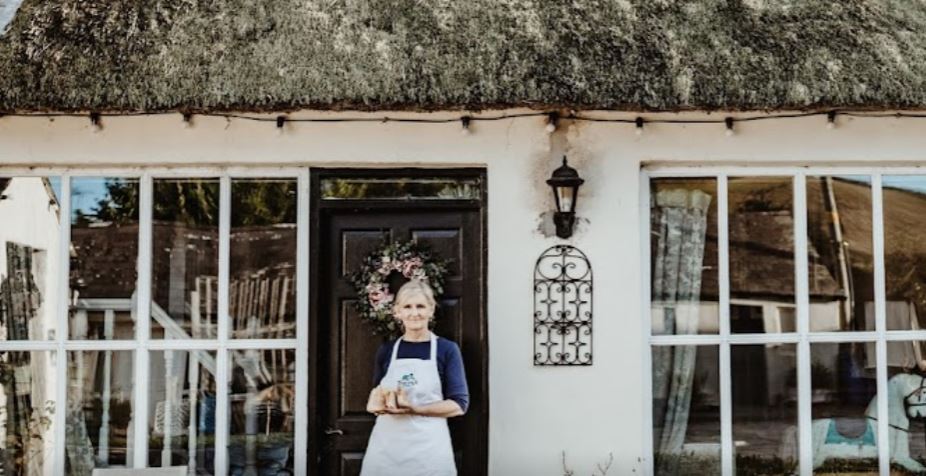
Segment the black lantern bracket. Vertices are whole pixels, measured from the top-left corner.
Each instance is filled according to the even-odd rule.
[[[564,154],[562,165],[553,172],[550,178],[546,182],[553,190],[557,210],[554,215],[553,219],[556,229],[557,236],[563,239],[569,239],[572,235],[575,223],[575,213],[579,187],[584,183],[584,179],[580,178],[576,170],[568,165],[566,156]]]
[[[569,245],[556,245],[544,251],[537,261],[534,273],[534,366],[567,366],[592,364],[592,270],[589,260],[583,252]]]

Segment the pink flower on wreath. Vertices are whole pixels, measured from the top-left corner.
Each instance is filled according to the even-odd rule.
[[[404,277],[411,279],[414,276],[416,271],[421,268],[423,264],[422,260],[417,257],[408,260],[404,262],[401,271]]]
[[[387,304],[391,302],[393,298],[389,293],[383,290],[376,290],[369,293],[368,298],[370,303],[374,308],[378,309]]]

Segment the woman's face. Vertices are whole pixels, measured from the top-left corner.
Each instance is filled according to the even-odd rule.
[[[433,315],[434,310],[424,295],[416,292],[408,295],[400,302],[396,304],[395,311],[396,318],[401,321],[406,331],[415,331],[427,329],[428,323]]]

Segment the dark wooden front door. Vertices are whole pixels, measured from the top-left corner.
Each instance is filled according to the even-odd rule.
[[[485,337],[485,267],[484,194],[477,200],[324,200],[317,195],[313,197],[312,252],[312,310],[310,332],[311,368],[310,383],[310,461],[316,462],[318,469],[314,474],[347,476],[359,474],[363,456],[375,418],[364,410],[372,384],[374,356],[385,338],[373,335],[369,326],[358,318],[353,306],[355,291],[348,278],[360,265],[363,258],[385,240],[417,240],[428,245],[439,256],[452,260],[437,316],[435,333],[459,343],[463,355],[472,402],[467,415],[449,420],[459,475],[484,475],[487,471],[488,394],[487,389],[487,343]],[[482,170],[412,172],[407,171],[367,172],[373,174],[406,176],[425,173],[430,177],[442,173],[457,176],[475,173],[483,184]],[[320,179],[343,175],[356,176],[358,171],[314,171],[311,189],[318,192]]]

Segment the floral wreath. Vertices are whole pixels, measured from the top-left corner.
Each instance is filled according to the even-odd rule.
[[[435,258],[427,248],[413,240],[402,242],[385,242],[364,258],[361,268],[350,277],[357,294],[355,307],[361,319],[373,324],[373,333],[383,335],[396,335],[402,327],[396,320],[393,313],[395,294],[402,283],[415,279],[421,280],[430,285],[437,299],[443,292],[444,278],[447,272],[449,261]]]

